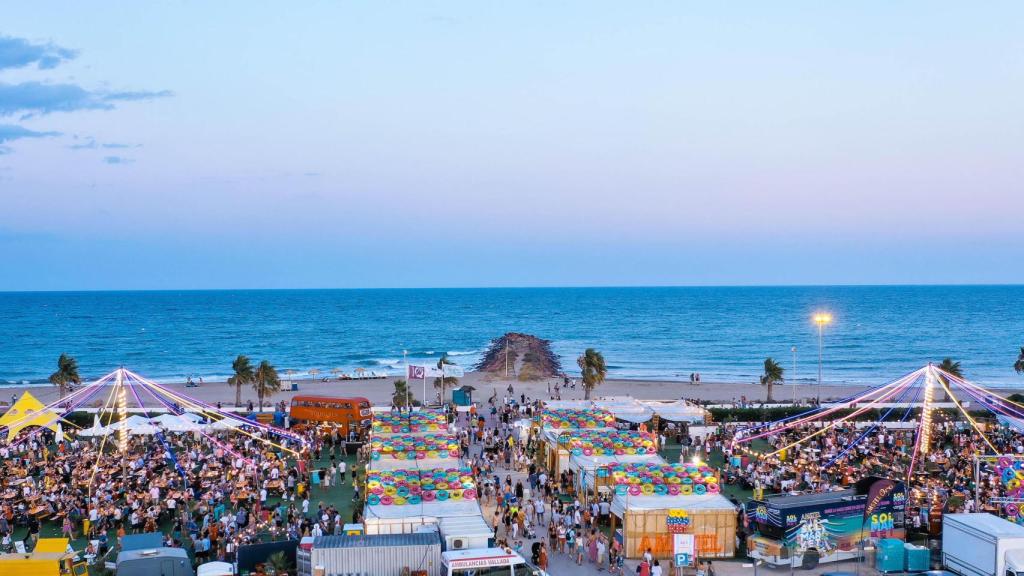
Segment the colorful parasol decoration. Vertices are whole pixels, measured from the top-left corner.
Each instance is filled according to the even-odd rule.
[[[638,455],[657,454],[657,448],[654,435],[649,432],[611,430],[607,431],[587,430],[581,430],[561,434],[559,442],[564,444],[573,455],[594,456]]]
[[[998,459],[996,463],[996,471],[1001,481],[1007,499],[1020,500],[1024,495],[1024,461],[1004,456]],[[1024,524],[1024,501],[1016,502],[1011,501],[1004,504],[1004,512],[1007,519],[1018,524]]]
[[[367,473],[367,505],[413,505],[433,501],[444,501],[475,500],[477,493],[476,484],[469,467],[443,469],[382,471],[372,470]]]
[[[699,466],[695,464],[660,464],[656,463],[642,464],[617,464],[609,466],[611,482],[615,487],[616,494],[623,496],[699,495],[720,493],[719,479],[715,470],[707,466]]]
[[[426,434],[421,436],[403,435],[373,439],[371,443],[371,459],[376,460],[385,459],[408,460],[439,459],[458,458],[460,447],[454,436]]]
[[[380,434],[401,434],[431,432],[444,432],[448,430],[447,420],[444,414],[436,411],[421,410],[416,412],[408,413],[384,413],[376,415],[372,423],[372,432]]]
[[[602,409],[590,408],[586,409],[548,409],[543,411],[540,416],[542,425],[547,428],[562,429],[592,429],[613,427],[615,422],[614,414]]]

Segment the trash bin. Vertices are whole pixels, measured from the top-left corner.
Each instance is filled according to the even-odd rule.
[[[876,556],[875,567],[880,572],[900,572],[904,571],[905,557],[904,543],[902,540],[886,538],[878,541]]]
[[[930,569],[930,551],[927,547],[921,546],[917,546],[908,543],[904,545],[905,561],[905,571],[912,572],[926,571]]]

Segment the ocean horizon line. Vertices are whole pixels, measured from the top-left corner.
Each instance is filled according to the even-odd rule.
[[[239,287],[147,288],[112,288],[0,290],[0,295],[29,294],[78,294],[101,293],[168,293],[191,292],[265,292],[288,291],[360,291],[473,290],[591,290],[612,289],[619,290],[640,289],[741,289],[808,288],[955,288],[959,287],[982,288],[1024,287],[1024,283],[1014,282],[999,283],[987,282],[964,282],[960,283],[833,283],[723,284],[674,284],[586,285],[512,285],[490,286],[375,286],[327,287]]]

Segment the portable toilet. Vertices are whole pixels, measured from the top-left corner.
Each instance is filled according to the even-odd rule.
[[[452,399],[454,404],[458,406],[470,406],[472,403],[472,387],[464,386],[452,391]]]
[[[904,545],[905,553],[905,572],[921,572],[930,570],[930,549],[924,546],[917,546],[908,543]]]
[[[875,566],[876,569],[881,572],[902,572],[904,569],[905,559],[904,542],[898,539],[885,538],[878,541]]]

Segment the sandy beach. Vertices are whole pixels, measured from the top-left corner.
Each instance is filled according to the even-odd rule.
[[[718,403],[736,401],[744,397],[749,401],[765,400],[767,388],[753,383],[721,382],[702,382],[694,385],[688,382],[633,380],[607,380],[595,390],[593,396],[631,396],[641,399],[693,399]],[[286,400],[297,394],[315,394],[344,397],[351,396],[367,397],[374,405],[389,405],[396,376],[382,379],[314,381],[296,379],[298,391],[283,390],[270,398],[270,403]],[[550,399],[556,383],[561,384],[560,378],[525,382],[502,378],[479,372],[468,372],[458,383],[475,387],[474,399],[483,402],[496,392],[499,397],[507,393],[508,384],[512,385],[516,396],[523,394],[532,399]],[[164,385],[169,388],[209,403],[222,402],[226,405],[234,404],[235,389],[222,382],[206,382],[202,386],[188,388],[182,383]],[[0,399],[5,403],[10,402],[11,396],[27,390],[45,403],[57,400],[58,392],[55,386],[5,386],[0,392]],[[791,401],[795,395],[798,399],[815,398],[818,386],[801,384],[796,386],[780,385],[774,387],[773,395],[776,401]],[[845,398],[869,386],[840,385],[823,385],[820,390],[824,400]],[[561,389],[561,399],[583,399],[583,390],[577,385],[576,389]],[[422,381],[410,382],[410,390],[416,400],[421,398],[423,389]],[[256,394],[249,386],[242,389],[243,402],[250,400],[256,403]],[[426,383],[428,398],[435,398],[432,380],[428,378]],[[1002,394],[1010,394],[1014,391],[995,389]],[[283,387],[288,387],[286,378]]]

